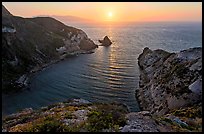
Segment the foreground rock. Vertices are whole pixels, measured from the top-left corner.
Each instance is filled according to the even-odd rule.
[[[100,45],[105,46],[110,46],[112,44],[111,40],[107,37],[109,36],[105,36],[103,40],[99,40],[100,43],[103,43]]]
[[[155,121],[151,116],[149,112],[147,111],[143,111],[141,112],[136,112],[130,113],[126,115],[127,119],[127,125],[124,126],[121,130],[121,132],[159,132],[158,126]]]
[[[99,131],[103,132],[108,130],[111,131],[119,131],[119,127],[124,126],[126,122],[125,115],[128,112],[127,107],[121,104],[111,103],[108,104],[104,103],[91,103],[88,101],[81,99],[74,99],[68,101],[51,105],[46,107],[42,107],[42,108],[38,110],[26,109],[18,113],[10,115],[3,119],[2,131],[7,132],[95,132]]]
[[[88,38],[87,34],[83,31],[79,29],[72,27],[66,25],[53,18],[49,17],[24,18],[17,16],[13,16],[2,4],[2,84],[3,92],[8,92],[6,91],[17,89],[17,87],[21,88],[22,86],[26,86],[28,73],[33,69],[40,68],[62,59],[66,58],[67,56],[93,52],[93,50],[98,47],[92,40]]]
[[[198,107],[193,107],[186,109],[182,109],[172,112],[172,114],[168,114],[163,116],[156,116],[152,115],[149,111],[133,112],[129,113],[128,109],[125,105],[117,103],[92,103],[86,100],[80,99],[74,99],[63,102],[54,104],[49,106],[43,107],[37,110],[30,108],[25,109],[20,112],[3,117],[2,124],[2,132],[176,132],[185,131],[183,132],[192,131],[202,131],[202,120],[199,118],[194,118],[201,114],[201,109]],[[190,115],[193,118],[189,118]],[[182,115],[185,113],[185,116]]]

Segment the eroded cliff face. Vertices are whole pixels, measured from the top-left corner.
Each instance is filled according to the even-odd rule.
[[[17,87],[21,87],[25,83],[26,79],[22,79],[35,67],[39,68],[48,63],[61,59],[65,58],[67,55],[74,54],[84,53],[94,49],[98,46],[90,39],[89,39],[85,32],[79,29],[73,27],[67,26],[55,19],[50,17],[23,18],[18,16],[13,16],[2,4],[2,70],[2,77],[3,91],[8,91],[9,89],[13,89]]]
[[[139,89],[136,90],[136,96],[142,110],[147,110],[154,114],[159,115],[163,115],[167,113],[172,110],[183,108],[201,103],[202,99],[202,48],[192,48],[175,53],[170,53],[160,49],[156,50],[150,50],[149,48],[145,48],[142,54],[138,58],[138,63],[140,67],[140,74]]]

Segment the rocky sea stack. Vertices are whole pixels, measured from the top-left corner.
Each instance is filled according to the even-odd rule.
[[[110,39],[109,40],[108,36],[105,36],[103,40],[99,40],[99,42],[100,42],[102,46],[110,46],[112,43]]]

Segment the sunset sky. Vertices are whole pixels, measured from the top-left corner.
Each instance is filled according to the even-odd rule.
[[[13,15],[25,17],[31,17],[41,15],[56,15],[65,16],[69,15],[97,21],[111,21],[115,22],[126,21],[202,21],[202,2],[174,2],[176,3],[170,2],[114,2],[1,2]]]

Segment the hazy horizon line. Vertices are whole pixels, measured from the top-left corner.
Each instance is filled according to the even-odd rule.
[[[143,21],[104,21],[106,20],[102,21],[98,21],[89,19],[76,16],[72,15],[38,15],[30,17],[24,17],[27,18],[44,17],[49,17],[54,18],[58,20],[60,19],[55,18],[56,16],[59,17],[74,17],[82,20],[83,21],[78,20],[74,22],[80,22],[95,23],[153,23],[164,22],[171,23],[169,22],[175,23],[173,22],[179,23],[177,22],[184,23],[202,23],[202,19],[201,21],[199,20],[191,20],[193,21],[186,20],[188,21],[182,20],[171,20],[173,21],[167,20],[169,21],[165,20],[161,20],[151,21],[153,20],[147,21],[149,20]]]

